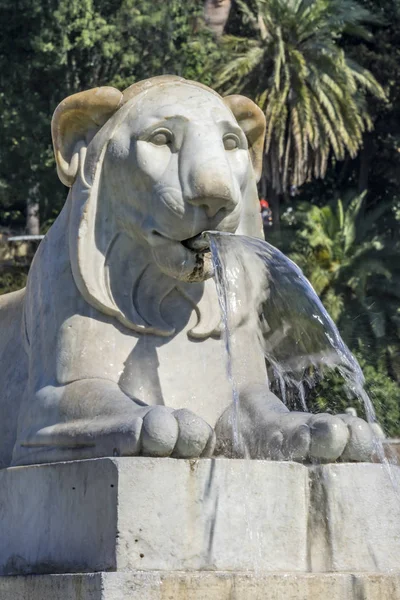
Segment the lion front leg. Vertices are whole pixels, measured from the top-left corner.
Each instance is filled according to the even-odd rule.
[[[303,462],[317,461],[332,462],[339,459],[343,461],[371,461],[374,451],[374,434],[369,424],[362,419],[346,415],[314,414],[303,412],[290,412],[278,398],[265,386],[250,386],[241,394],[238,408],[229,407],[221,417],[216,426],[216,454],[243,456],[255,459],[292,460]]]
[[[14,450],[13,465],[85,459],[109,456],[172,456],[178,458],[190,458],[213,455],[215,435],[210,425],[189,410],[173,410],[163,406],[148,406],[125,395],[116,383],[100,379],[89,379],[74,382],[64,386],[48,386],[41,389],[35,396],[24,416],[24,420]]]

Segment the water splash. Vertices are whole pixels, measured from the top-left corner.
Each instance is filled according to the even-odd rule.
[[[295,389],[303,410],[307,411],[305,385],[310,388],[331,369],[337,369],[343,377],[349,394],[358,399],[365,409],[366,418],[371,425],[377,424],[374,406],[364,388],[365,380],[359,364],[342,339],[337,328],[312,287],[297,265],[276,248],[263,240],[225,233],[211,232],[209,236],[222,319],[222,332],[227,355],[227,373],[232,384],[234,413],[234,444],[239,444],[240,435],[239,426],[239,395],[232,367],[231,333],[237,325],[255,315],[260,348],[280,385],[281,398],[286,404],[288,389]],[[375,427],[374,434],[375,453],[380,462],[384,463],[396,488],[382,441]]]

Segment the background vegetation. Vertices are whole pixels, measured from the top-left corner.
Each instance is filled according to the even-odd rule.
[[[391,435],[400,435],[399,419],[400,401],[400,267],[399,263],[400,179],[400,2],[396,0],[358,0],[168,0],[0,0],[0,235],[0,294],[22,286],[27,273],[26,261],[13,261],[6,240],[9,234],[44,233],[59,213],[67,193],[56,177],[50,137],[50,118],[59,101],[72,93],[100,85],[113,85],[121,89],[136,81],[162,73],[175,73],[213,86],[222,93],[237,92],[251,96],[266,113],[268,126],[265,159],[259,195],[268,199],[273,211],[273,226],[267,232],[268,239],[280,247],[300,265],[336,321],[345,340],[362,363],[383,424]],[[313,409],[344,408],[349,402],[336,375],[308,395]]]

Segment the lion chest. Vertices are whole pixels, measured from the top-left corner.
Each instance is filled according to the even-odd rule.
[[[102,378],[116,382],[126,394],[150,405],[161,404],[174,408],[189,408],[213,424],[232,400],[232,386],[227,376],[227,358],[224,344],[220,339],[210,338],[194,341],[188,337],[187,332],[194,323],[190,320],[187,326],[173,337],[165,338],[153,335],[136,335],[120,326],[116,326],[114,320],[103,317],[101,321],[88,316],[73,315],[62,325],[57,362],[57,380],[62,384],[82,379]],[[240,339],[234,346],[243,348],[241,354],[234,357],[236,383],[239,387],[258,382],[265,382],[265,371],[262,358],[256,350],[247,332],[243,330],[239,334]]]

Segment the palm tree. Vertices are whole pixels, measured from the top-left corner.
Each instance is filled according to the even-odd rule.
[[[391,374],[398,377],[400,358],[400,268],[398,264],[399,247],[384,236],[376,232],[377,220],[392,209],[389,204],[382,204],[364,214],[365,192],[345,203],[340,199],[333,203],[320,207],[304,204],[298,212],[299,226],[290,256],[300,267],[308,278],[330,314],[337,324],[347,344],[353,349],[369,355],[372,363],[383,357]]]
[[[370,13],[351,0],[236,0],[244,19],[252,26],[253,37],[243,38],[224,36],[223,41],[234,56],[229,63],[223,66],[216,78],[217,86],[226,93],[242,92],[252,96],[265,112],[267,120],[265,174],[270,189],[280,195],[292,187],[296,188],[312,178],[324,178],[330,156],[342,161],[347,151],[353,158],[362,145],[364,132],[372,129],[372,123],[365,101],[366,91],[381,99],[386,98],[383,89],[371,73],[349,58],[340,46],[342,35],[349,34],[368,39],[372,36],[363,23],[373,20]]]

